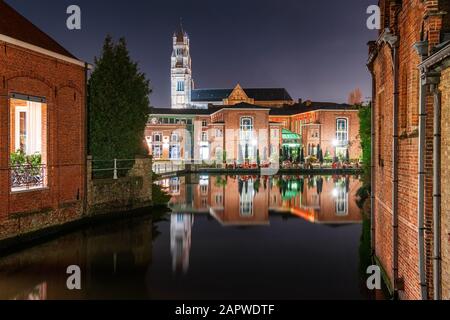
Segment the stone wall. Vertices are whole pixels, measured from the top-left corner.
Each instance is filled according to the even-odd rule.
[[[133,167],[125,177],[117,179],[92,179],[92,158],[88,156],[88,163],[87,167],[88,177],[88,192],[87,215],[89,216],[113,212],[129,210],[151,206],[152,201],[152,162],[150,157],[137,157]]]

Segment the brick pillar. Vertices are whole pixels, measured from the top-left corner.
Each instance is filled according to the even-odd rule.
[[[0,126],[0,218],[8,216],[9,210],[9,196],[10,192],[9,165],[9,130],[8,126],[9,122],[9,112],[7,92],[6,88],[0,85],[0,119],[2,119]]]

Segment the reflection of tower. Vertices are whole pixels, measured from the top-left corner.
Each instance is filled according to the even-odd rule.
[[[171,214],[171,248],[173,271],[178,272],[182,270],[185,274],[188,270],[189,266],[189,260],[191,245],[191,234],[194,218],[192,214]]]

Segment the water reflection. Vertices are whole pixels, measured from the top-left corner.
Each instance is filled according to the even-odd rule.
[[[70,299],[109,299],[124,298],[131,299],[146,296],[146,284],[142,281],[152,260],[152,221],[147,218],[136,218],[102,226],[98,226],[68,235],[33,248],[0,259],[0,300],[9,299],[23,300]],[[69,265],[79,265],[82,271],[82,291],[71,291],[67,289],[66,283],[67,277],[66,270]]]
[[[170,228],[171,240],[171,248],[173,271],[176,272],[183,271],[185,274],[188,270],[189,266],[189,260],[191,245],[192,229],[194,222],[194,216],[191,214],[183,214],[177,213],[171,215],[171,224]]]
[[[163,180],[161,183],[172,196],[169,206],[173,213],[171,217],[171,248],[173,263],[173,271],[187,273],[189,266],[189,260],[194,214],[204,214],[212,217],[223,226],[230,227],[270,226],[270,215],[278,214],[286,218],[301,218],[311,223],[328,225],[355,224],[361,223],[362,217],[355,201],[357,191],[360,186],[360,182],[347,176],[312,176],[308,177],[286,176],[267,177],[251,176],[193,176],[179,177]]]
[[[359,259],[358,251],[361,234],[361,215],[354,198],[361,183],[354,177],[312,177],[201,176],[191,175],[160,182],[171,194],[170,213],[153,211],[144,216],[90,227],[9,256],[0,258],[0,299],[364,299],[368,296],[358,271]],[[66,267],[76,264],[82,268],[82,291],[68,291],[66,285]]]

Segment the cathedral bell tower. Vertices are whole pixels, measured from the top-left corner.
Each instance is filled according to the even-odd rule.
[[[183,109],[190,108],[191,102],[191,92],[193,84],[192,77],[189,37],[187,33],[183,29],[181,22],[179,28],[173,35],[173,51],[171,59],[171,103],[173,109]]]

